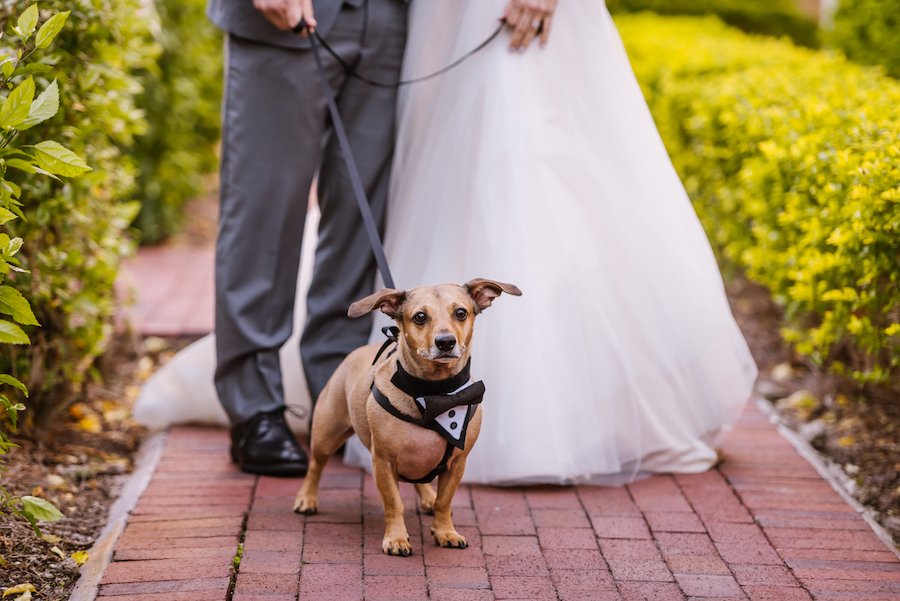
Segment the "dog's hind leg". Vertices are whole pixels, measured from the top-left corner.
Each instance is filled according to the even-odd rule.
[[[437,495],[434,505],[434,518],[431,530],[437,544],[442,547],[461,548],[466,548],[468,544],[465,538],[455,530],[451,515],[451,502],[464,473],[466,458],[463,456],[452,460],[447,471],[439,476]]]
[[[420,509],[423,514],[433,515],[434,511],[434,504],[437,496],[434,489],[430,483],[422,483],[414,485],[419,500]]]
[[[344,399],[333,399],[330,382],[321,395],[315,408],[310,441],[310,463],[307,475],[295,498],[293,508],[294,512],[309,515],[315,514],[318,509],[317,492],[323,469],[331,457],[352,435],[353,431]]]

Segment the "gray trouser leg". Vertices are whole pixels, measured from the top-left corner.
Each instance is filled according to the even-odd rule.
[[[216,256],[216,309],[217,365],[215,381],[221,403],[234,423],[283,406],[283,393],[278,352],[291,333],[300,248],[310,186],[322,154],[322,140],[328,129],[327,110],[311,52],[287,49],[250,42],[232,37],[227,44],[226,88],[223,109],[223,144],[221,170],[221,214]],[[361,10],[344,8],[328,37],[340,41],[340,52],[350,58],[360,52]],[[345,83],[344,71],[330,56],[323,57],[332,88],[341,90]],[[357,152],[357,156],[370,153],[389,158],[393,145],[393,131],[384,139]],[[394,103],[375,118],[393,123]],[[371,0],[372,8],[384,4],[395,4],[394,0]],[[372,18],[369,36],[377,35]],[[403,33],[396,42],[402,47]]]
[[[332,136],[326,147],[319,178],[319,198],[321,218],[314,272],[307,299],[308,316],[300,347],[304,369],[312,398],[316,399],[339,363],[353,350],[367,343],[372,325],[372,316],[355,319],[346,317],[349,304],[373,292],[376,267],[374,258],[353,194],[346,166],[336,137]],[[396,91],[388,89],[375,88],[349,77],[338,93],[337,102],[375,220],[383,228],[395,128],[394,111]],[[372,2],[367,42],[361,49],[355,67],[358,73],[378,81],[398,81],[405,39],[405,4],[395,1]]]

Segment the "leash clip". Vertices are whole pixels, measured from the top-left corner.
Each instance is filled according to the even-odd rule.
[[[393,344],[398,344],[399,328],[395,326],[387,326],[382,328],[382,331],[387,338],[376,355],[372,365],[375,365],[384,352]],[[397,349],[395,348],[387,355],[390,356]]]
[[[387,326],[382,328],[382,331],[389,341],[394,343],[398,342],[399,330],[398,326]]]

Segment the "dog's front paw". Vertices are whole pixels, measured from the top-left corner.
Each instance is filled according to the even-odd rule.
[[[397,539],[384,538],[382,545],[382,549],[385,554],[407,557],[412,555],[412,551],[408,536],[407,538]]]
[[[448,548],[454,548],[463,549],[468,547],[467,539],[454,530],[448,530],[450,531],[437,532],[433,532],[436,543],[441,547]]]
[[[305,495],[298,493],[295,499],[293,510],[296,514],[312,515],[317,513],[318,507],[318,497]]]

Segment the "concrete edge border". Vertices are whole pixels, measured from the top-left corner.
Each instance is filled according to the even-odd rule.
[[[167,436],[167,430],[150,434],[142,443],[135,459],[135,468],[125,483],[118,498],[111,506],[107,523],[94,544],[89,550],[90,558],[83,566],[78,580],[69,597],[69,601],[94,601],[97,596],[100,582],[106,569],[111,562],[113,550],[118,539],[124,530],[127,521],[151,479],[161,458]]]
[[[815,449],[802,437],[792,429],[788,427],[771,403],[757,396],[755,400],[758,407],[771,423],[775,425],[779,433],[793,445],[798,452],[819,474],[868,524],[879,539],[900,559],[900,550],[895,544],[892,537],[877,520],[877,512],[864,506],[850,493],[849,478],[839,465]]]

